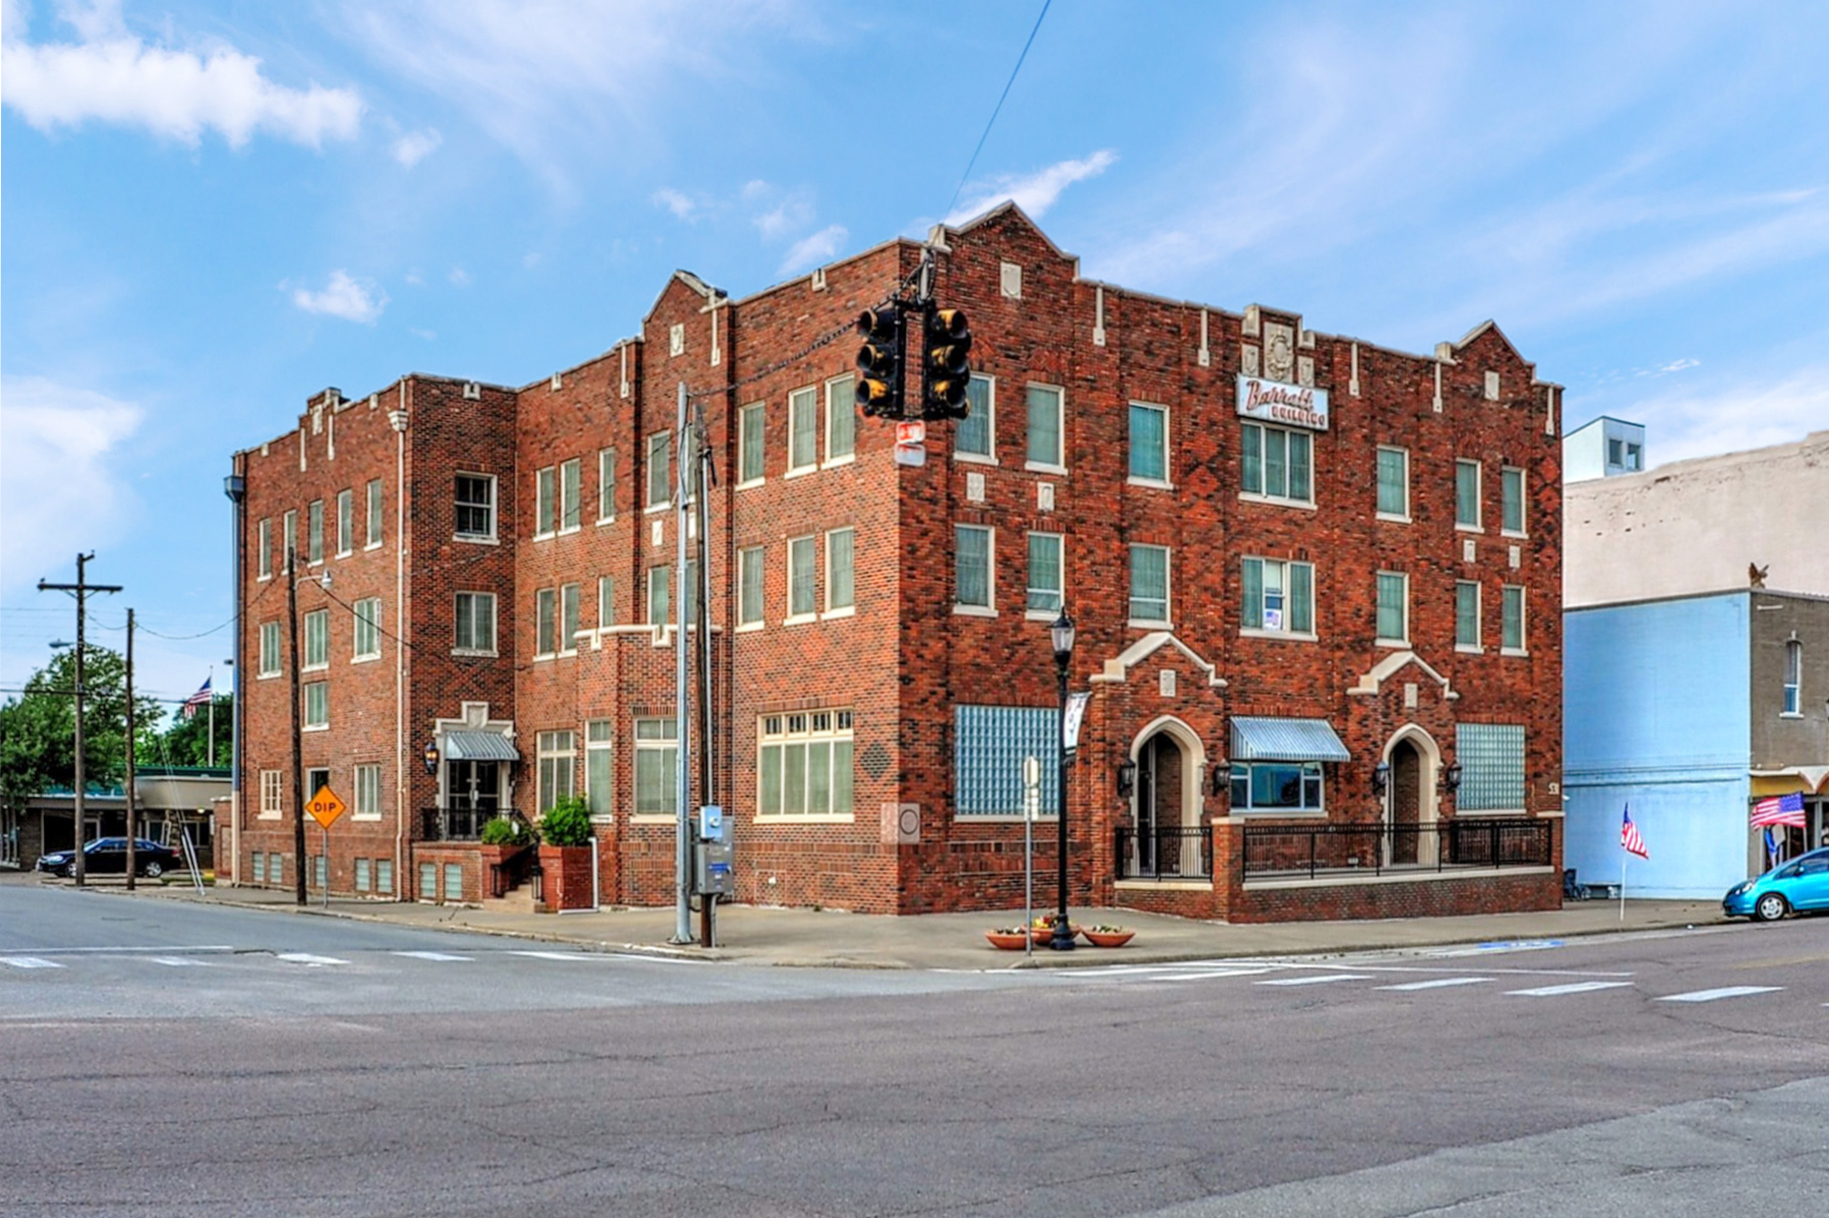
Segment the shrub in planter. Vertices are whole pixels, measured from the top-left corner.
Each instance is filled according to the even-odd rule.
[[[552,846],[567,847],[588,845],[592,839],[593,833],[588,805],[584,799],[575,796],[558,800],[540,821],[540,832],[545,843]]]
[[[527,844],[533,840],[533,836],[526,825],[521,821],[503,817],[497,817],[487,822],[483,827],[480,836],[481,844],[489,846],[518,846]]]

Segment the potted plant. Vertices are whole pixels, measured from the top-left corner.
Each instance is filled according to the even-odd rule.
[[[588,805],[581,797],[560,798],[540,821],[540,862],[543,875],[543,898],[545,907],[552,912],[592,908],[594,904],[591,843],[594,836]]]
[[[984,932],[986,937],[993,946],[1001,950],[1022,950],[1029,941],[1029,934],[1020,927],[1001,928]]]
[[[1052,941],[1056,919],[1055,915],[1037,915],[1031,924],[1030,934],[1036,944],[1045,944]],[[1080,932],[1080,927],[1069,922],[1070,936],[1077,936]]]
[[[1114,948],[1124,946],[1136,933],[1120,926],[1102,924],[1086,928],[1082,932],[1093,946],[1104,948]]]
[[[522,820],[498,816],[485,823],[479,835],[478,853],[483,879],[483,896],[488,897],[503,895],[495,889],[497,868],[538,840],[529,826]]]

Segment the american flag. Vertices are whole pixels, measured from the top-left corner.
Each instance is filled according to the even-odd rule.
[[[1649,852],[1637,827],[1630,816],[1628,804],[1624,812],[1621,836],[1621,845],[1624,850],[1648,861]]]
[[[193,718],[200,708],[205,708],[210,704],[212,696],[212,678],[207,678],[200,689],[184,702],[180,711],[181,718],[188,719]]]
[[[1779,825],[1805,827],[1806,823],[1802,796],[1799,792],[1772,797],[1761,800],[1754,805],[1750,821],[1752,827]]]

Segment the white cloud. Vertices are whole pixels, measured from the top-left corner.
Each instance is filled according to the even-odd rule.
[[[435,331],[417,327],[409,327],[409,332],[415,336],[429,342],[436,341],[437,336]]]
[[[1005,200],[1012,200],[1032,218],[1038,219],[1050,209],[1068,185],[1100,175],[1118,159],[1114,150],[1105,149],[1079,160],[1065,160],[1030,174],[1003,176],[987,187],[980,187],[968,201],[947,217],[947,224],[959,224],[980,214]]]
[[[143,415],[139,406],[94,392],[62,385],[42,377],[6,378],[0,388],[0,512],[6,527],[0,530],[0,568],[8,585],[22,585],[63,568],[72,553],[108,542],[119,535],[129,515],[134,496],[111,466],[112,453],[137,429]]]
[[[781,275],[791,275],[831,260],[842,248],[849,234],[845,226],[833,224],[797,242],[789,248],[778,271]]]
[[[388,302],[388,295],[371,281],[357,281],[341,268],[332,272],[325,288],[317,293],[300,287],[292,292],[293,303],[303,311],[337,317],[349,321],[372,325],[378,319]]]
[[[673,214],[676,219],[689,223],[693,222],[701,208],[699,201],[677,190],[670,188],[662,188],[652,193],[651,202],[656,206],[664,207]]]
[[[765,242],[773,242],[805,228],[816,220],[811,188],[802,187],[783,195],[761,183],[753,182],[746,185],[743,192],[744,201],[767,207],[750,218]]]
[[[448,282],[460,288],[469,286],[472,280],[468,272],[460,266],[453,266],[447,275]]]
[[[303,90],[277,84],[262,74],[262,61],[223,44],[192,51],[149,44],[125,30],[113,5],[68,9],[66,15],[83,42],[29,44],[15,37],[25,24],[9,10],[6,22],[7,37],[0,49],[0,74],[5,77],[4,103],[41,132],[93,122],[144,129],[195,146],[205,130],[215,130],[232,146],[241,147],[258,131],[318,149],[324,140],[354,138],[364,107],[357,90],[311,85]]]
[[[429,128],[423,131],[410,133],[397,139],[392,147],[395,160],[409,170],[442,144],[442,136],[438,130]]]
[[[1709,384],[1612,407],[1612,413],[1646,424],[1648,453],[1654,465],[1699,456],[1742,451],[1798,440],[1810,432],[1829,428],[1829,363],[1802,368],[1784,380],[1764,380],[1757,377],[1720,377]]]

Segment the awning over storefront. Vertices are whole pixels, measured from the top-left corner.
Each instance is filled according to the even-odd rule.
[[[1349,752],[1326,720],[1235,716],[1231,720],[1231,756],[1234,761],[1276,760],[1341,762],[1349,760]]]
[[[443,738],[443,755],[446,760],[516,762],[521,759],[512,741],[499,733],[486,731],[447,731]]]

